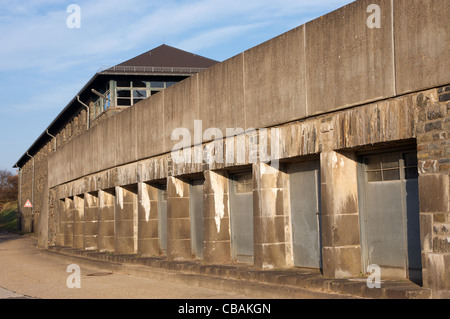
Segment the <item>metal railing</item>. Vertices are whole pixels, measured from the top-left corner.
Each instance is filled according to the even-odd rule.
[[[100,69],[98,73],[119,72],[142,73],[172,73],[176,74],[181,73],[198,73],[205,70],[207,68],[200,68],[178,67],[155,67],[133,66],[116,66],[112,67],[104,67]]]

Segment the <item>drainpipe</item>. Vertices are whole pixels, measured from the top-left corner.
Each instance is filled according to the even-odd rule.
[[[32,183],[32,200],[31,198],[32,206],[32,219],[34,219],[34,192],[35,174],[35,158],[32,156],[27,152],[26,155],[32,159],[33,159],[33,166]],[[32,223],[32,229],[33,227],[33,221]],[[31,231],[33,232],[33,228]]]
[[[79,103],[87,109],[87,130],[89,130],[90,126],[90,110],[89,106],[88,106],[80,100],[79,94],[78,96],[77,94],[77,99]]]
[[[17,204],[18,210],[17,208],[18,212],[17,225],[19,230],[22,230],[21,220],[22,212],[21,210],[22,206],[22,168],[16,165],[12,168],[16,168],[19,170],[18,175],[18,206]]]
[[[48,135],[54,139],[55,140],[55,144],[54,142],[55,145],[54,148],[55,152],[57,148],[56,137],[50,134],[48,130],[46,132],[47,136]]]
[[[22,168],[18,167],[17,167],[19,170],[19,194],[18,211],[20,216],[22,216]],[[22,226],[20,222],[19,229],[22,230]],[[21,219],[20,217],[19,221]]]

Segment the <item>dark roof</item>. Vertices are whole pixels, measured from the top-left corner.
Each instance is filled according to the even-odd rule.
[[[170,76],[189,76],[204,70],[219,62],[166,45],[162,45],[154,49],[106,70],[96,73],[73,99],[69,103],[30,147],[14,166],[14,168],[22,167],[30,158],[28,154],[34,156],[51,138],[49,134],[56,135],[64,124],[73,117],[75,113],[84,108],[77,100],[77,96],[83,98],[90,94],[90,89],[104,77],[110,75],[132,75],[149,76],[153,75]]]
[[[136,74],[140,73],[165,74],[175,74],[180,75],[197,73],[218,63],[217,61],[210,59],[185,51],[166,45],[162,45],[154,49],[140,55],[108,69],[107,69],[101,73],[116,74],[131,73]]]

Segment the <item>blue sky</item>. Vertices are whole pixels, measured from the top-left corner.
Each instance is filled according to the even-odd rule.
[[[113,66],[165,43],[209,58],[222,61],[296,27],[354,1],[352,0],[323,0],[319,1],[303,0],[167,0],[160,1],[145,0],[0,0],[0,169],[10,169],[60,112],[100,68]],[[70,15],[66,10],[70,4],[77,4],[81,10],[81,29],[70,29],[65,22]]]

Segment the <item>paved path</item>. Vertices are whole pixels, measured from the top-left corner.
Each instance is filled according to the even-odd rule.
[[[36,248],[36,239],[4,233],[0,233],[0,299],[11,298],[72,299],[244,299],[248,297],[231,293],[144,278],[118,274],[111,274],[103,270],[84,265],[78,261],[81,271],[80,281],[81,289],[74,288],[70,290],[67,286],[67,280],[73,273],[67,272],[67,268],[70,264],[68,260],[59,256],[45,253]]]
[[[0,287],[0,299],[29,299],[29,297],[15,293],[13,292]]]

